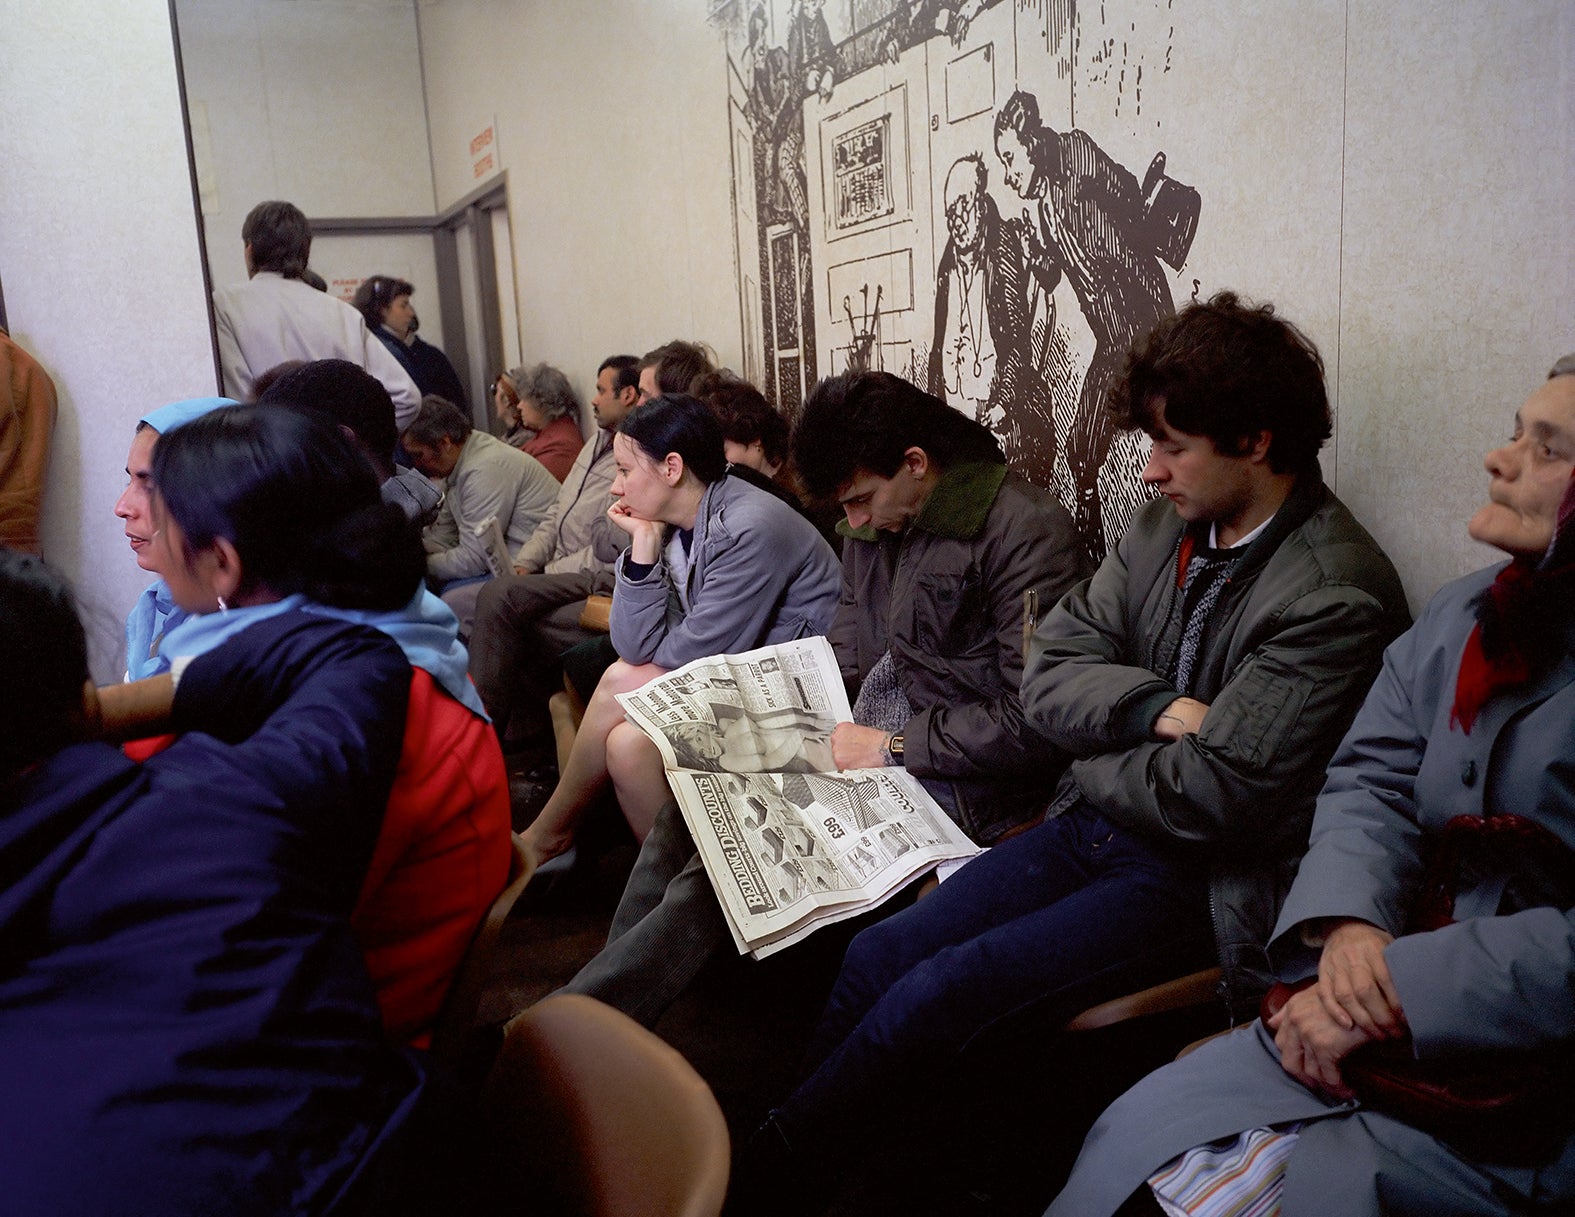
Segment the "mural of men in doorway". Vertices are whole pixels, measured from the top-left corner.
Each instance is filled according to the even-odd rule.
[[[1159,0],[1109,18],[1103,6],[1040,0],[708,0],[712,18],[738,60],[728,82],[740,312],[747,367],[760,366],[760,387],[791,420],[819,375],[848,368],[882,366],[906,375],[993,431],[1014,468],[1054,493],[1073,514],[1090,557],[1102,560],[1151,493],[1140,481],[1146,437],[1111,431],[1103,402],[1127,352],[1172,306],[1202,210],[1199,190],[1167,176],[1162,151],[1136,176],[1119,160],[1157,135],[1168,92],[1153,86],[1145,100],[1142,68],[1169,64],[1175,33]],[[1114,21],[1135,34],[1131,49],[1104,36]]]
[[[766,170],[758,176],[762,216],[769,222],[786,222],[807,233],[808,224],[802,110],[802,85],[796,79],[790,52],[782,47],[769,47],[765,40],[768,21],[764,5],[756,5],[749,18],[748,39],[742,68],[749,85],[749,115]]]
[[[1056,446],[1049,389],[1030,356],[1028,292],[1024,274],[1022,220],[1003,221],[994,200],[986,193],[987,169],[982,156],[973,153],[956,160],[946,175],[943,198],[948,238],[937,268],[934,328],[928,363],[928,390],[991,429],[1001,441],[1009,464],[1038,484],[1051,486]]]
[[[756,208],[760,221],[759,244],[761,298],[766,364],[762,387],[790,417],[795,414],[805,385],[816,380],[815,327],[805,152],[804,100],[812,94],[829,100],[837,74],[837,56],[818,0],[810,0],[790,12],[787,47],[767,45],[769,20],[764,2],[752,6],[739,71],[747,89],[747,117],[752,130]]]
[[[1067,504],[1092,557],[1099,560],[1106,551],[1099,499],[1099,473],[1111,446],[1112,430],[1104,412],[1104,396],[1133,342],[1174,309],[1171,294],[1145,219],[1143,190],[1135,176],[1108,156],[1085,132],[1075,129],[1060,134],[1042,123],[1036,97],[1018,90],[998,112],[994,126],[995,148],[1007,187],[1034,209],[1023,216],[1024,259],[1028,271],[1047,295],[1065,275],[1094,337],[1095,347],[1064,442],[1074,502]]]

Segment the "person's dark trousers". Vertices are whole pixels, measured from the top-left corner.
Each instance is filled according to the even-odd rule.
[[[921,1106],[930,1083],[970,1042],[1005,1019],[1031,1014],[1045,1026],[1055,1026],[1092,1004],[1208,966],[1215,956],[1203,865],[1161,853],[1150,843],[1115,826],[1084,804],[991,849],[904,912],[866,929],[853,941],[807,1056],[808,1079],[773,1114],[773,1121],[793,1151],[816,1175],[859,1146],[868,1149],[873,1130],[888,1131]]]
[[[650,1028],[711,960],[734,950],[723,910],[676,802],[667,803],[658,814],[642,847],[613,919],[606,946],[564,987],[564,991],[586,994],[614,1007]]]
[[[469,672],[501,738],[529,736],[548,730],[547,700],[562,688],[561,651],[597,636],[577,625],[586,597],[610,587],[610,576],[596,572],[554,575],[536,574],[507,576],[489,581],[480,591],[469,646]]]

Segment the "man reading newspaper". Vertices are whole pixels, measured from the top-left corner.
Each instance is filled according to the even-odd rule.
[[[657,743],[674,796],[702,859],[736,945],[760,959],[799,940],[819,926],[858,915],[937,864],[979,852],[917,780],[899,766],[837,772],[831,740],[835,727],[852,719],[837,662],[826,639],[796,640],[732,656],[705,657],[619,697],[628,717]]]
[[[811,495],[836,498],[844,508],[843,588],[830,640],[847,687],[856,693],[851,720],[837,724],[829,743],[838,769],[902,768],[918,782],[973,840],[986,845],[1040,811],[1065,761],[1025,720],[1019,696],[1025,596],[1031,591],[1046,610],[1085,574],[1069,517],[1049,493],[1006,470],[1000,447],[988,430],[909,383],[884,372],[848,373],[820,382],[805,404],[794,437],[794,460]],[[609,1003],[648,1025],[653,1024],[711,958],[726,950],[733,937],[676,802],[657,815],[614,917],[607,946],[565,987]]]

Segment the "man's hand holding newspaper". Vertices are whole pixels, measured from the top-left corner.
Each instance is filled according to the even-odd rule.
[[[630,720],[652,737],[662,754],[668,779],[741,950],[763,958],[831,922],[851,917],[883,901],[913,878],[945,860],[969,857],[979,851],[910,774],[898,767],[837,770],[831,734],[852,718],[837,662],[825,638],[810,638],[744,653],[699,659],[619,698]]]

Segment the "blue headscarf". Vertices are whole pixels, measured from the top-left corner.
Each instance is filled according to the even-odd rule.
[[[167,584],[161,577],[142,592],[128,616],[126,624],[127,659],[127,680],[137,680],[156,675],[168,669],[169,663],[160,653],[163,637],[187,618],[188,614],[173,603]],[[187,423],[220,408],[240,404],[230,398],[206,397],[175,402],[149,412],[137,420],[162,436]]]
[[[221,397],[206,397],[175,402],[149,412],[139,419],[139,424],[146,424],[161,436],[216,409],[241,404],[233,399]]]

